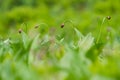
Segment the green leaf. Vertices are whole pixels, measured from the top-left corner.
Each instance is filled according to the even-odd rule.
[[[29,39],[28,35],[24,32],[21,33],[23,45],[26,50],[29,45],[30,40]]]
[[[41,35],[38,34],[34,39],[32,42],[29,55],[29,63],[32,63],[34,59],[34,56],[33,51],[38,48],[39,44],[38,46],[39,36]]]
[[[90,49],[94,42],[94,36],[93,38],[90,32],[89,34],[80,41],[79,41],[78,45],[80,49],[84,52],[86,52]]]
[[[76,33],[77,37],[81,39],[84,38],[84,37],[80,31],[76,28],[74,28],[74,29]]]

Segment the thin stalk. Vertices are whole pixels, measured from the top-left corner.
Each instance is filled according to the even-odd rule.
[[[72,24],[72,28],[75,28],[75,26],[72,21],[73,20],[67,20],[63,23],[67,23],[68,22]]]
[[[66,20],[64,23],[64,24],[68,22],[72,24],[72,26],[71,26],[74,31],[73,32],[74,42],[75,40],[75,35],[74,37],[75,33],[75,30],[74,30],[76,27],[73,22],[72,20]]]
[[[28,28],[27,23],[23,23],[21,26],[21,27],[24,26],[26,27],[22,29],[25,29],[26,34],[28,32]]]
[[[105,21],[106,17],[104,17],[100,26],[99,33],[98,31],[98,36],[96,42],[97,45],[99,41],[102,33],[102,27]]]

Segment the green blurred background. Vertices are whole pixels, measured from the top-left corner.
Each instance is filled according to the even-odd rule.
[[[120,56],[118,56],[120,53],[120,13],[120,0],[0,0],[0,80],[57,80],[114,80],[120,80]],[[99,30],[101,30],[101,34],[100,39],[98,37],[98,43],[95,42],[99,34]],[[105,20],[107,16],[109,16],[112,18],[109,20]],[[66,21],[64,28],[61,28],[61,25]],[[19,35],[21,29],[23,32]],[[40,27],[35,29],[38,25]],[[101,24],[103,25],[101,29]],[[74,28],[72,28],[73,26],[74,24]]]
[[[36,25],[41,23],[45,23],[46,24],[50,27],[54,27],[58,28],[65,20],[72,20],[73,22],[82,33],[85,34],[89,32],[92,32],[96,37],[96,32],[98,32],[99,26],[98,27],[99,21],[102,21],[103,17],[107,16],[111,16],[112,18],[112,19],[109,23],[111,24],[106,26],[111,26],[112,28],[116,30],[120,30],[119,25],[120,25],[119,21],[120,21],[120,0],[58,0],[60,1],[56,0],[0,0],[0,34],[5,37],[9,35],[15,33],[15,31],[19,29],[23,23],[26,23],[30,29]]]

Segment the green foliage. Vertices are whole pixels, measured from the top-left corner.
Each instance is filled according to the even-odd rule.
[[[55,0],[0,0],[0,58],[0,80],[119,80],[120,78],[120,58],[120,36],[119,29],[120,21],[119,17],[120,11],[119,12],[120,6],[119,7],[120,0],[98,0],[94,1],[86,0],[59,0],[61,1]]]

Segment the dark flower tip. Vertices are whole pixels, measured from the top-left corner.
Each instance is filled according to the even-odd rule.
[[[109,16],[105,17],[109,20],[112,18]]]
[[[37,25],[36,24],[35,29],[39,27],[39,25]]]
[[[19,29],[18,32],[21,33],[22,33],[22,29]]]
[[[64,23],[62,23],[61,26],[62,29],[64,27]]]

